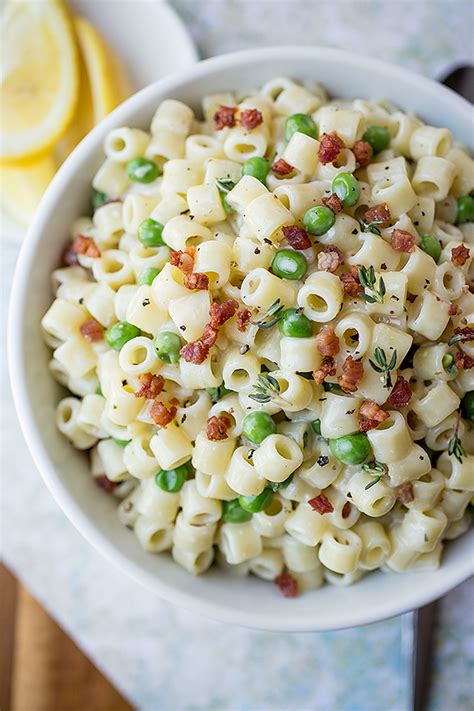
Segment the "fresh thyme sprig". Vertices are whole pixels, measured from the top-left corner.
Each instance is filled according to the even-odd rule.
[[[366,224],[362,222],[363,231],[366,232],[371,232],[379,236],[381,236],[381,230],[376,226],[379,225],[383,225],[385,221],[381,220],[376,220]]]
[[[266,403],[271,401],[274,396],[279,394],[280,390],[280,385],[277,379],[269,374],[266,375],[258,374],[258,382],[253,387],[255,392],[250,394],[248,397],[259,403]]]
[[[235,187],[236,183],[229,178],[220,178],[216,180],[216,185],[220,195],[224,209],[227,214],[231,214],[235,212],[230,206],[227,202],[226,197],[229,192]]]
[[[284,304],[281,303],[278,297],[272,304],[262,318],[256,321],[250,322],[255,325],[260,329],[267,329],[275,325],[282,317],[282,313],[281,313],[284,308]]]
[[[370,266],[367,270],[364,266],[360,266],[358,273],[359,281],[364,289],[369,289],[372,293],[367,295],[364,290],[358,294],[369,303],[382,303],[386,292],[385,284],[382,276],[379,277],[378,287],[375,286],[376,277],[374,267]]]
[[[458,435],[458,433],[460,422],[460,414],[459,412],[456,428],[453,437],[449,440],[448,447],[448,454],[455,457],[462,465],[463,462],[463,457],[467,457],[467,454]]]
[[[379,482],[384,474],[387,472],[387,468],[385,464],[381,463],[374,459],[372,461],[362,465],[362,469],[373,476],[375,478],[365,486],[365,490],[369,489]]]
[[[389,388],[393,386],[391,375],[391,371],[395,368],[397,360],[397,350],[395,349],[392,354],[390,361],[388,362],[385,352],[382,348],[376,347],[374,352],[375,362],[371,359],[368,360],[371,366],[376,372],[384,374],[384,387]]]

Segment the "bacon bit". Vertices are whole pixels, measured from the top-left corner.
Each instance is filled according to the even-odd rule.
[[[463,266],[470,257],[470,249],[466,248],[464,244],[460,244],[459,246],[452,248],[451,253],[451,260],[454,266]]]
[[[88,341],[92,343],[97,342],[103,340],[104,336],[104,330],[101,324],[94,319],[89,319],[83,323],[80,327],[80,331],[84,338]]]
[[[339,277],[342,282],[344,290],[347,294],[353,297],[357,297],[362,290],[362,286],[359,281],[358,274],[359,267],[353,265],[350,272],[346,272],[342,273]]]
[[[105,474],[94,477],[95,483],[103,490],[108,493],[112,493],[118,483],[109,480]]]
[[[163,376],[159,375],[155,375],[149,372],[140,375],[139,380],[141,384],[141,388],[134,393],[135,397],[144,397],[147,399],[154,399],[162,392],[165,382]]]
[[[287,162],[283,159],[280,159],[274,163],[271,167],[272,171],[278,175],[284,176],[289,174],[294,171],[294,167]]]
[[[415,248],[415,243],[416,239],[412,234],[405,230],[397,229],[393,229],[391,235],[391,242],[392,248],[397,251],[406,253],[413,252]]]
[[[343,210],[343,204],[339,197],[334,193],[327,197],[322,197],[322,203],[336,214]]]
[[[413,486],[411,482],[409,482],[394,488],[395,493],[397,498],[402,504],[406,504],[411,502],[415,499],[414,495]]]
[[[231,426],[231,419],[224,415],[219,416],[214,416],[210,417],[207,421],[207,438],[212,441],[219,441],[224,440],[228,438],[228,430]]]
[[[456,367],[460,370],[466,370],[470,369],[474,367],[474,359],[472,358],[462,350],[458,350],[454,355],[454,359]]]
[[[211,318],[210,324],[213,328],[217,328],[224,324],[228,320],[233,317],[239,306],[238,302],[234,299],[229,299],[221,303],[213,302],[210,307],[209,314]]]
[[[316,336],[316,343],[318,351],[324,356],[335,356],[339,351],[339,340],[335,333],[335,330],[333,326],[324,326]]]
[[[334,508],[330,501],[324,494],[321,494],[309,500],[308,503],[312,509],[316,511],[322,515],[333,512]]]
[[[196,272],[192,272],[185,275],[184,281],[184,285],[186,289],[193,290],[207,290],[209,287],[209,279],[207,275],[203,273]]]
[[[221,130],[226,127],[233,128],[236,124],[236,119],[237,107],[229,107],[221,105],[218,109],[214,115],[214,118],[216,130]]]
[[[351,512],[352,508],[352,506],[350,502],[346,502],[343,507],[341,513],[342,518],[344,519],[348,518]]]
[[[77,235],[74,239],[71,247],[72,251],[77,254],[81,254],[93,258],[97,258],[101,256],[100,251],[92,238],[81,235]]]
[[[242,309],[237,312],[236,318],[237,324],[237,328],[239,332],[243,333],[247,331],[251,316],[250,310],[246,309]]]
[[[183,251],[182,250],[171,252],[170,257],[170,263],[174,266],[181,270],[184,274],[192,274],[194,264],[195,248],[191,247]]]
[[[372,158],[373,154],[373,150],[371,145],[367,142],[362,140],[355,141],[352,151],[356,159],[356,164],[358,168],[362,168],[367,166],[370,162]]]
[[[344,256],[341,250],[336,245],[329,244],[319,253],[317,258],[318,262],[318,268],[332,273],[336,271],[338,267],[344,264]]]
[[[209,353],[210,348],[206,345],[200,340],[195,341],[187,343],[180,349],[180,354],[186,362],[192,363],[198,365],[203,363],[206,359]]]
[[[294,226],[284,226],[282,229],[284,236],[287,240],[291,247],[296,250],[304,250],[310,248],[312,244],[307,232],[304,228],[298,226],[292,225]]]
[[[474,328],[468,327],[456,327],[454,330],[454,335],[461,337],[455,340],[457,341],[470,341],[474,340]]]
[[[240,113],[240,124],[246,129],[251,130],[255,128],[263,122],[263,118],[262,114],[259,110],[255,109],[246,109]]]
[[[323,134],[320,139],[320,145],[318,153],[319,162],[324,165],[335,162],[340,152],[345,146],[344,142],[339,138],[335,132],[328,134]]]
[[[405,407],[409,402],[412,396],[412,391],[409,383],[403,376],[398,376],[397,380],[385,404],[392,407],[399,408]]]
[[[358,413],[359,423],[359,430],[362,432],[366,432],[377,427],[378,425],[389,417],[389,413],[385,412],[378,404],[370,400],[365,400],[361,405]]]
[[[386,226],[390,222],[391,218],[390,210],[385,202],[384,204],[379,204],[372,207],[367,210],[364,216],[364,223],[369,224],[373,222],[381,223],[382,226]]]
[[[155,400],[152,407],[151,406],[150,415],[156,424],[164,428],[169,424],[170,424],[175,417],[177,412],[177,407],[173,406],[168,409],[161,401]]]
[[[318,370],[313,371],[312,375],[314,380],[317,384],[321,384],[325,380],[327,376],[334,376],[336,373],[334,358],[330,356],[324,356],[320,366]]]
[[[205,325],[201,338],[199,339],[202,344],[209,349],[214,345],[217,339],[218,335],[218,329],[214,327],[210,323]]]
[[[342,366],[342,376],[339,377],[338,382],[342,389],[347,392],[356,392],[358,383],[362,380],[364,373],[364,368],[362,362],[355,360],[349,355],[345,360]]]
[[[458,305],[456,304],[451,303],[448,310],[448,315],[450,316],[454,316],[459,314],[461,310],[460,309]]]
[[[275,582],[278,586],[283,595],[288,598],[292,598],[298,596],[298,588],[296,579],[288,572],[284,572],[279,575],[275,578]]]
[[[79,262],[78,258],[78,254],[73,250],[72,245],[68,245],[63,252],[61,260],[62,264],[66,266],[73,266],[78,264]]]

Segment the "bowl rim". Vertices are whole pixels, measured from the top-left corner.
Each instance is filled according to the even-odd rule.
[[[33,245],[37,244],[47,226],[48,216],[54,210],[56,199],[56,188],[65,183],[90,153],[98,136],[103,135],[131,111],[146,107],[149,100],[157,94],[165,94],[213,71],[246,66],[282,57],[305,61],[329,60],[342,61],[370,74],[383,73],[389,87],[391,81],[401,80],[404,84],[423,88],[424,92],[449,102],[456,111],[470,118],[471,104],[450,89],[432,80],[390,63],[332,48],[287,46],[242,50],[204,60],[178,73],[149,85],[126,100],[89,133],[74,150],[60,168],[43,197],[22,245],[15,270],[8,313],[8,361],[12,393],[20,426],[35,464],[53,497],[69,519],[89,543],[128,575],[165,600],[218,621],[271,631],[326,631],[362,625],[386,619],[431,602],[458,585],[474,573],[474,563],[467,555],[449,575],[441,576],[427,589],[414,585],[412,595],[384,601],[383,610],[347,608],[341,611],[340,624],[328,623],[323,619],[294,621],[244,610],[238,610],[223,603],[209,602],[177,589],[173,585],[147,571],[112,544],[81,510],[66,486],[57,476],[33,416],[29,395],[23,374],[27,370],[22,345],[22,315],[27,294],[28,275],[33,265]]]

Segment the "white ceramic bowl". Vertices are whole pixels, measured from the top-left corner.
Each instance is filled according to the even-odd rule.
[[[20,253],[11,302],[9,337],[11,379],[18,414],[28,446],[49,489],[71,521],[93,545],[135,579],[165,599],[218,620],[271,630],[322,631],[369,623],[412,609],[434,600],[467,578],[473,571],[472,532],[448,545],[439,571],[398,575],[373,572],[350,588],[328,586],[291,600],[283,598],[275,586],[254,578],[240,579],[226,575],[216,569],[196,579],[177,566],[168,556],[154,556],[142,550],[133,534],[119,523],[115,510],[117,501],[99,491],[89,475],[87,456],[74,450],[55,428],[54,411],[60,392],[46,368],[50,354],[41,337],[40,320],[51,301],[50,274],[57,264],[72,221],[87,209],[91,179],[102,159],[101,145],[108,130],[121,125],[147,127],[158,102],[170,96],[198,107],[202,95],[223,90],[253,88],[276,76],[289,76],[299,80],[318,80],[336,97],[387,98],[435,125],[448,127],[462,143],[472,142],[471,105],[447,89],[427,79],[373,59],[329,49],[287,47],[239,52],[204,61],[179,75],[162,80],[130,98],[89,134],[63,165],[47,191]]]

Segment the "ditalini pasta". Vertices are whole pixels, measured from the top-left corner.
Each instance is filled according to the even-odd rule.
[[[375,568],[397,572],[438,567],[443,543],[466,531],[474,489],[474,296],[469,288],[474,237],[474,161],[447,129],[429,126],[381,101],[330,101],[320,86],[308,88],[278,77],[250,95],[222,94],[205,97],[200,115],[177,99],[162,101],[148,131],[124,127],[111,130],[104,143],[105,160],[93,178],[92,216],[76,220],[61,266],[52,274],[56,297],[42,321],[46,341],[53,350],[50,373],[71,392],[57,406],[56,425],[77,449],[90,451],[92,476],[104,490],[119,497],[119,519],[134,531],[139,545],[151,553],[167,552],[191,574],[201,574],[215,562],[225,571],[275,581],[286,597],[327,583],[348,585]]]

